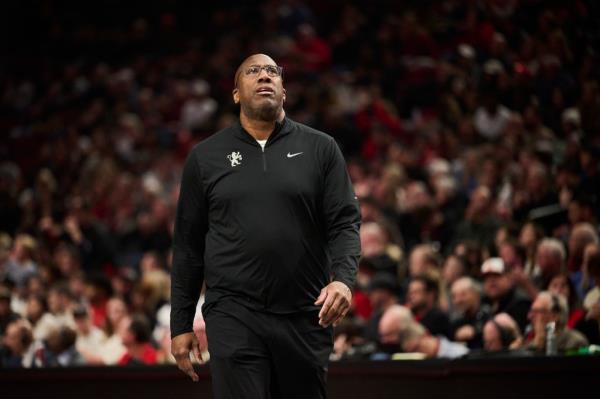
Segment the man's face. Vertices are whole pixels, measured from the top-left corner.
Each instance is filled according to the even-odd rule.
[[[511,283],[509,277],[503,274],[489,273],[484,276],[484,282],[483,286],[485,295],[487,295],[490,299],[495,300],[503,296],[509,291],[511,287]]]
[[[7,327],[5,335],[2,340],[4,345],[8,348],[14,353],[20,353],[23,348],[20,343],[20,339],[19,328],[17,324],[13,323]]]
[[[570,287],[567,281],[567,277],[563,275],[560,275],[553,278],[550,283],[548,287],[548,291],[556,295],[562,295],[565,299],[569,298]]]
[[[542,297],[538,296],[533,303],[528,314],[528,318],[532,324],[537,334],[543,331],[547,323],[554,321],[556,322],[557,318],[555,314],[551,311],[551,300],[546,297]]]
[[[505,266],[510,270],[519,263],[519,260],[516,253],[514,249],[510,244],[505,243],[500,246],[500,256],[504,262]]]
[[[465,287],[453,287],[452,292],[452,299],[453,303],[458,310],[462,312],[465,312],[475,307],[476,305],[476,297],[475,293],[472,289]]]
[[[409,272],[410,276],[416,276],[420,274],[424,274],[427,270],[427,265],[423,250],[419,249],[416,249],[411,252],[409,259]]]
[[[271,66],[277,66],[275,62],[268,56],[262,54],[258,54],[250,57],[244,61],[236,73],[237,83],[233,93],[233,99],[236,104],[240,104],[241,110],[248,118],[265,121],[275,121],[280,114],[285,100],[285,91],[283,84],[282,76],[270,76],[264,68],[260,69],[258,73],[253,74],[248,72],[251,67],[256,66],[260,67]]]
[[[550,251],[542,246],[539,246],[536,255],[537,262],[542,274],[549,274],[554,267],[554,260]]]
[[[412,281],[409,285],[407,293],[407,305],[410,309],[414,311],[418,311],[427,307],[427,295],[423,281]]]

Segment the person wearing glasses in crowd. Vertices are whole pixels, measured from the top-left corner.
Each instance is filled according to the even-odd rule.
[[[191,351],[199,358],[200,349],[192,328],[195,309],[203,281],[206,285],[205,302],[201,310],[205,319],[214,395],[218,398],[324,398],[327,364],[333,341],[332,326],[340,322],[349,310],[360,250],[359,231],[360,217],[358,201],[354,193],[342,154],[333,138],[287,117],[283,108],[286,97],[281,68],[268,55],[256,54],[244,60],[235,73],[233,100],[240,108],[239,121],[200,143],[191,150],[184,167],[176,216],[173,249],[171,329],[173,353],[181,370],[197,381],[190,359]]]

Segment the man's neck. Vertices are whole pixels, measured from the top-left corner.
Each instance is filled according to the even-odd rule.
[[[244,112],[240,112],[240,122],[243,128],[252,136],[257,140],[264,140],[268,139],[272,132],[274,131],[276,122],[280,122],[284,120],[285,114],[284,110],[282,109],[277,119],[272,121],[264,121],[260,120],[252,119],[245,115]]]

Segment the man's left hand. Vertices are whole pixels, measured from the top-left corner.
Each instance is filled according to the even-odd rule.
[[[337,281],[333,281],[321,290],[321,292],[314,305],[322,305],[321,311],[319,313],[319,324],[323,327],[327,327],[333,323],[334,327],[338,325],[344,317],[350,308],[352,296],[351,290],[344,283]]]

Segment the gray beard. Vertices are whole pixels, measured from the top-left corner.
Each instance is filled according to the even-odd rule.
[[[242,112],[250,119],[258,120],[268,122],[277,120],[281,112],[282,105],[264,105],[260,107],[254,108],[247,106],[242,107]]]

